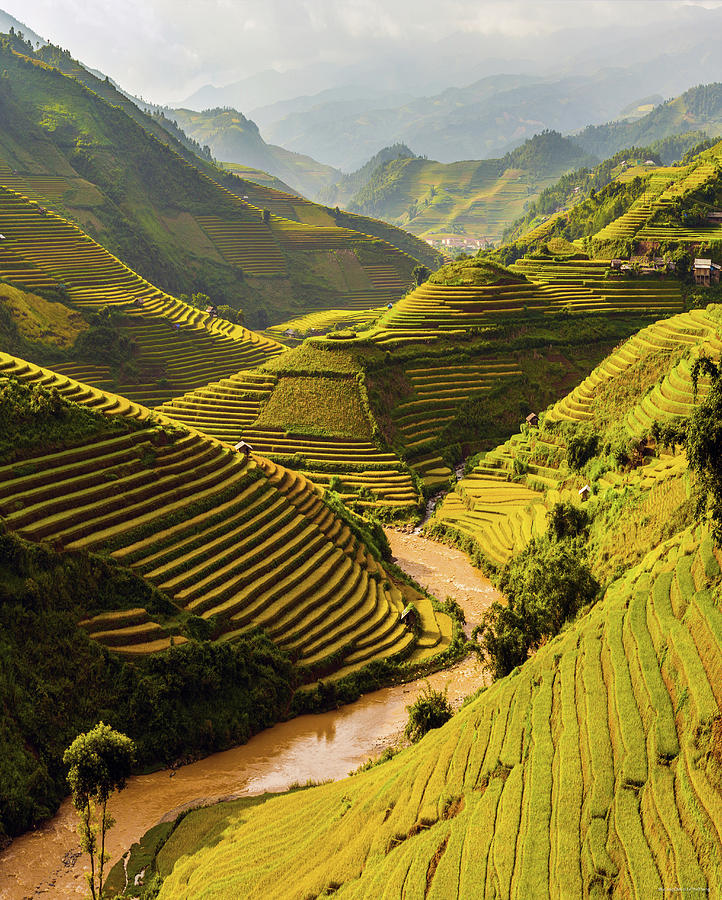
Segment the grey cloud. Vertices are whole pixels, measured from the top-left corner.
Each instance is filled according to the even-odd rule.
[[[270,69],[284,71],[324,63],[339,67],[365,63],[370,70],[413,63],[414,53],[457,33],[478,38],[478,53],[534,55],[534,39],[568,27],[588,29],[612,25],[623,17],[625,25],[641,23],[652,14],[657,22],[683,14],[687,6],[719,7],[721,2],[686,3],[681,0],[543,0],[523,2],[516,0],[295,0],[128,0],[120,4],[115,0],[4,0],[4,9],[90,65],[106,72],[127,89],[158,102],[178,100],[204,84],[224,85]],[[426,67],[435,66],[432,53]]]

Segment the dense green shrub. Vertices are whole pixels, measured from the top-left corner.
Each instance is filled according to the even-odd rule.
[[[579,471],[590,459],[596,455],[599,444],[599,436],[588,427],[580,426],[575,428],[573,432],[569,437],[567,441],[566,460],[569,466],[572,470]]]
[[[126,323],[125,316],[108,306],[91,315],[89,328],[78,336],[73,347],[73,353],[78,359],[100,365],[107,365],[111,367],[119,367],[131,359],[137,349],[134,341],[121,330]]]
[[[709,357],[703,355],[692,365],[692,379],[696,398],[699,378],[706,375],[710,380],[710,388],[706,397],[693,411],[689,418],[686,433],[686,450],[689,464],[695,476],[695,495],[697,516],[702,522],[710,515],[713,535],[717,545],[722,544],[722,367],[714,363]]]
[[[446,692],[436,691],[427,680],[423,690],[414,703],[407,708],[409,713],[408,720],[404,733],[413,743],[417,742],[432,729],[439,728],[452,717],[453,711]]]
[[[583,536],[587,533],[589,524],[589,517],[585,509],[567,501],[556,503],[547,514],[547,521],[550,530],[558,540]]]
[[[583,607],[597,598],[600,586],[592,574],[579,540],[560,539],[546,536],[534,539],[501,570],[497,585],[507,599],[507,605],[495,601],[485,615],[482,624],[474,630],[474,637],[479,640],[481,654],[496,678],[505,676],[526,660],[530,652],[537,648],[542,640],[556,635],[565,623]]]
[[[369,548],[378,561],[391,559],[391,552],[387,537],[380,522],[370,516],[359,515],[348,509],[337,493],[329,487],[324,494],[323,500],[329,508],[336,516],[347,524],[354,535]],[[331,478],[335,486],[339,486],[340,482]]]

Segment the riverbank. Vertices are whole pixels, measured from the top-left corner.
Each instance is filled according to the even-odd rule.
[[[426,678],[367,694],[356,702],[327,713],[300,716],[262,732],[243,745],[184,766],[173,773],[163,771],[131,778],[125,790],[111,800],[111,812],[117,822],[109,834],[108,847],[113,863],[152,826],[190,806],[236,797],[285,790],[295,783],[341,779],[371,757],[375,757],[399,738],[407,721],[406,707],[412,703],[425,684]],[[84,857],[79,857],[73,805],[66,799],[57,815],[42,827],[15,840],[0,856],[0,899],[23,900],[36,897],[76,898],[85,894]],[[486,578],[468,562],[462,553],[416,534],[406,534],[388,529],[387,534],[397,564],[441,600],[450,595],[465,610],[468,631],[479,621],[483,612],[498,595]],[[456,707],[484,682],[484,673],[473,655],[446,670],[436,672],[427,679],[437,690],[447,688],[450,701]]]

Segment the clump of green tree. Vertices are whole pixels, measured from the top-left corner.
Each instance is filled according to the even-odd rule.
[[[595,456],[598,450],[600,441],[598,434],[589,427],[579,426],[573,430],[567,440],[566,453],[566,461],[570,468],[575,471],[581,470],[587,462]]]
[[[404,734],[412,743],[416,743],[431,730],[441,727],[453,716],[453,710],[447,696],[447,691],[439,691],[433,688],[427,680],[425,686],[414,703],[407,708],[409,715]]]
[[[709,380],[709,390],[703,401],[697,405],[688,419],[686,431],[686,451],[689,464],[695,475],[696,516],[701,520],[709,519],[714,539],[718,545],[722,544],[722,365],[714,363],[709,357],[702,355],[694,363],[691,370],[695,399],[698,391],[699,379],[706,376]]]
[[[497,583],[507,602],[494,602],[473,634],[478,643],[480,654],[496,678],[503,677],[522,664],[541,642],[557,635],[565,623],[575,616],[580,609],[596,600],[601,589],[588,564],[584,547],[584,537],[588,523],[586,517],[569,508],[568,504],[557,504],[549,515],[550,529],[544,536],[532,539],[525,549],[511,559],[500,572]]]
[[[140,423],[119,417],[109,417],[64,399],[55,388],[45,388],[38,384],[26,385],[13,378],[0,378],[0,463],[9,463],[21,458],[28,453],[37,452],[38,448],[50,448],[55,445],[81,440],[105,433],[120,433],[143,427]]]
[[[232,323],[242,325],[244,321],[243,311],[230,306],[227,304],[214,305],[212,299],[207,294],[199,292],[195,292],[189,295],[184,293],[179,294],[178,299],[185,303],[198,309],[204,311],[210,307],[214,308],[216,316]],[[242,274],[242,270],[238,269],[237,271]]]
[[[425,265],[421,264],[414,267],[412,271],[412,276],[416,285],[420,286],[428,280],[431,274],[431,270]]]
[[[86,876],[92,900],[99,900],[103,897],[104,869],[111,856],[105,851],[106,835],[115,822],[106,809],[111,794],[123,789],[130,774],[135,756],[135,746],[127,736],[100,722],[89,732],[78,735],[63,756],[63,762],[68,768],[68,779],[74,804],[79,816],[78,832],[81,840],[81,850],[90,856],[90,870]]]
[[[91,315],[89,322],[91,326],[79,335],[73,346],[73,354],[76,358],[99,365],[107,365],[113,368],[120,368],[134,356],[137,348],[135,341],[121,330],[127,323],[126,317],[119,311],[111,307],[104,307]]]

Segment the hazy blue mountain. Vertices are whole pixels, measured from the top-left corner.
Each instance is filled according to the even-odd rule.
[[[10,32],[11,28],[16,32],[21,32],[25,40],[30,40],[33,46],[39,45],[45,45],[47,41],[26,25],[13,16],[1,9],[0,10],[0,33],[6,33]]]

